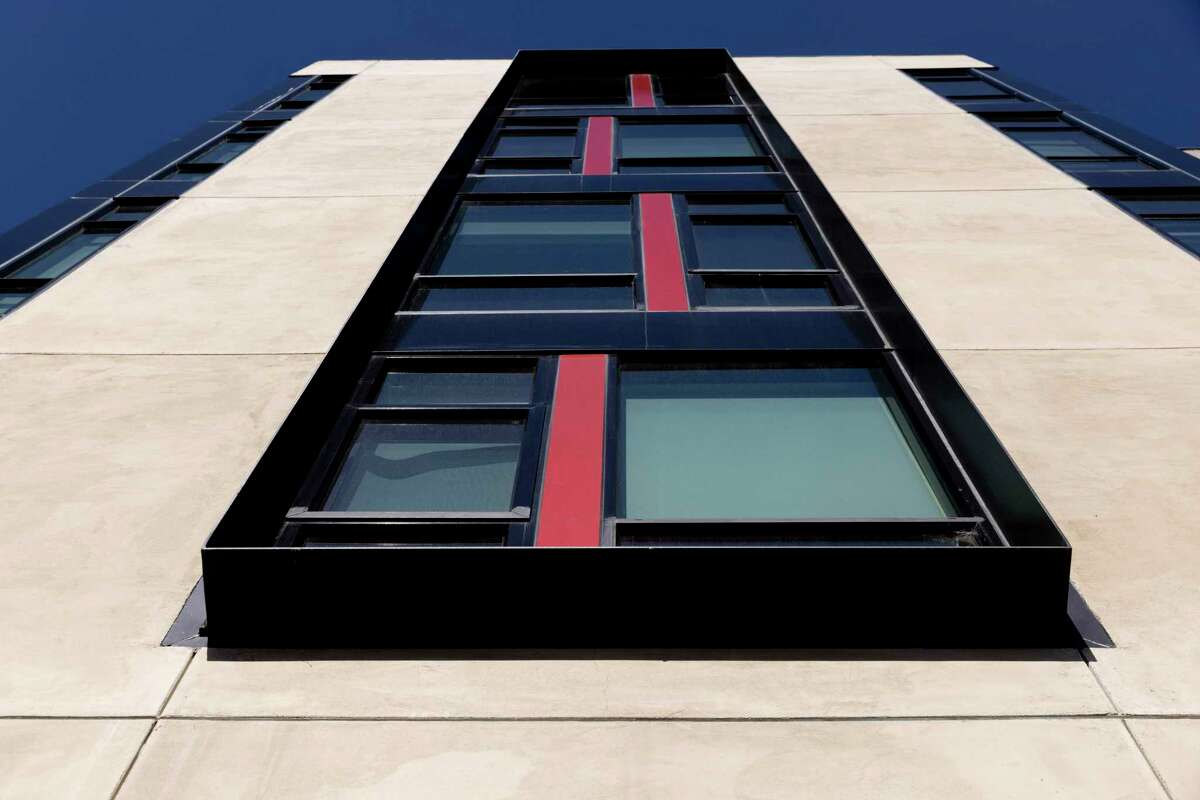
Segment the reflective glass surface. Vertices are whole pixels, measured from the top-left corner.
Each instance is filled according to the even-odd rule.
[[[783,201],[747,202],[727,202],[709,201],[702,199],[688,198],[688,212],[696,215],[707,214],[787,214],[791,212]]]
[[[732,103],[732,98],[724,75],[701,76],[679,75],[663,75],[658,77],[659,97],[664,106],[690,105],[728,105]]]
[[[694,223],[693,228],[700,269],[812,269],[820,266],[797,225],[790,223]]]
[[[710,279],[705,282],[704,305],[712,307],[828,307],[836,304],[828,288],[820,286],[787,285],[748,277],[742,281]]]
[[[631,158],[659,158],[760,156],[764,154],[746,124],[734,122],[706,123],[643,123],[623,122],[618,126],[621,156]]]
[[[531,399],[533,376],[532,371],[467,372],[393,371],[386,374],[373,402],[380,405],[405,406],[428,406],[503,403],[528,403]]]
[[[99,219],[101,221],[139,221],[145,218],[157,210],[158,206],[137,206],[123,205],[116,207],[102,215]]]
[[[58,277],[97,251],[117,237],[117,233],[92,233],[82,232],[74,235],[11,272],[6,277],[49,279]]]
[[[1011,136],[1044,157],[1051,158],[1057,157],[1122,156],[1127,154],[1123,151],[1082,130],[1012,130],[1006,132]]]
[[[467,204],[459,210],[432,266],[432,273],[452,275],[474,274],[479,275],[557,273],[620,273],[633,271],[633,256],[630,207],[624,204]]]
[[[21,292],[8,292],[0,291],[0,316],[2,316],[27,298],[30,294]]]
[[[1155,169],[1148,164],[1134,159],[1106,160],[1092,160],[1084,159],[1078,160],[1057,161],[1056,165],[1068,172],[1112,172],[1145,171]]]
[[[495,162],[485,162],[482,167],[481,174],[494,175],[528,175],[551,174],[571,174],[571,169],[569,163],[548,164],[528,163],[516,165],[502,165]]]
[[[211,172],[201,172],[185,171],[176,169],[157,179],[162,180],[193,182],[200,182],[209,176]]]
[[[330,89],[314,88],[308,88],[297,94],[289,98],[287,102],[314,102],[320,100],[329,93]]]
[[[460,512],[510,511],[523,425],[512,423],[463,424],[445,423],[398,423],[368,422],[361,425],[323,506],[327,510],[350,511],[427,511]]]
[[[576,136],[572,133],[556,133],[552,134],[505,131],[499,134],[491,155],[498,157],[573,157],[575,153]]]
[[[244,141],[224,141],[190,159],[188,163],[211,164],[224,164],[230,161],[253,146],[254,142]]]
[[[410,310],[418,311],[513,311],[556,310],[598,310],[631,309],[634,305],[632,286],[627,285],[611,286],[541,286],[516,285],[512,286],[424,287],[417,292]]]
[[[1200,218],[1195,219],[1161,219],[1149,220],[1149,223],[1159,230],[1175,239],[1195,253],[1200,254]]]
[[[678,174],[701,173],[754,173],[773,172],[774,168],[767,164],[724,164],[699,162],[693,163],[672,163],[668,162],[658,163],[629,163],[621,161],[618,171],[623,174]]]
[[[621,375],[620,491],[622,517],[640,519],[936,518],[951,515],[951,505],[881,371],[867,368],[810,368],[806,369],[624,370]]]
[[[604,77],[580,78],[523,78],[509,105],[514,106],[578,106],[601,105],[625,105],[628,101],[628,78],[624,74]]]
[[[1000,97],[1009,96],[1007,92],[981,79],[970,78],[966,79],[928,79],[921,81],[925,86],[938,94],[948,98],[970,96],[996,96]]]

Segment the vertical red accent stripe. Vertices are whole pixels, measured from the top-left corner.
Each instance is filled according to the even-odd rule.
[[[594,547],[600,544],[602,513],[602,494],[608,355],[560,355],[551,414],[549,436],[537,524],[536,547]]]
[[[656,105],[652,85],[651,76],[648,74],[632,74],[630,78],[632,94],[632,103],[633,107],[653,107]]]
[[[685,276],[671,195],[664,193],[640,194],[640,212],[643,268],[646,300],[647,311],[688,311],[689,307]]]
[[[613,149],[614,119],[610,117],[588,117],[585,139],[583,170],[583,175],[613,175]]]

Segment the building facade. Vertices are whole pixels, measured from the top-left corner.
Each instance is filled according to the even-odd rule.
[[[1200,797],[1200,647],[1199,530],[1187,511],[1200,460],[1192,409],[1200,395],[1200,162],[969,56],[731,58],[725,51],[525,51],[512,61],[322,61],[0,238],[0,329],[5,643],[0,698],[3,796],[758,797]]]

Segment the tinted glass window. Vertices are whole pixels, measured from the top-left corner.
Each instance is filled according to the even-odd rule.
[[[241,141],[226,141],[220,143],[189,160],[189,163],[214,164],[225,164],[250,148],[255,142]]]
[[[526,78],[521,81],[510,104],[516,106],[574,106],[597,105],[627,105],[627,77],[622,75],[590,78]]]
[[[1194,252],[1200,254],[1200,219],[1157,219],[1149,221],[1154,227],[1172,237]]]
[[[209,176],[210,172],[205,172],[185,171],[176,169],[158,178],[160,180],[195,182],[201,181]]]
[[[100,249],[109,242],[116,238],[116,233],[91,233],[83,232],[74,235],[10,273],[7,277],[49,279],[58,277]]]
[[[1040,155],[1048,158],[1061,157],[1117,156],[1128,155],[1123,151],[1118,149],[1082,130],[1046,130],[1034,131],[1014,130],[1007,133],[1011,136],[1032,149]]]
[[[985,96],[1008,96],[1008,93],[981,79],[927,79],[922,82],[925,86],[944,97]]]
[[[27,293],[4,292],[0,291],[0,316],[2,316],[28,297]]]
[[[139,221],[145,218],[157,210],[158,206],[131,206],[123,205],[116,207],[102,215],[99,219],[101,221]]]
[[[728,105],[733,101],[724,75],[706,76],[689,76],[663,75],[658,78],[660,99],[665,106],[688,105]]]
[[[705,281],[704,304],[711,307],[828,307],[836,304],[829,288],[822,286],[785,285],[752,277],[740,280],[710,279]]]
[[[327,95],[331,90],[327,88],[310,87],[293,96],[288,98],[288,102],[314,102],[321,99]]]
[[[934,518],[950,515],[951,505],[884,377],[878,370],[859,368],[804,369],[628,370],[621,374],[620,486],[624,517],[644,519],[831,518]]]
[[[742,123],[722,122],[718,123],[621,123],[619,127],[622,156],[632,158],[740,157],[763,155],[748,126]]]
[[[483,163],[481,174],[496,175],[523,175],[546,174],[571,174],[571,167],[569,162],[549,164],[542,162],[527,162],[519,164],[510,163],[502,165],[492,162]]]
[[[399,406],[426,406],[504,403],[528,403],[531,399],[533,375],[528,371],[482,372],[459,372],[396,371],[387,373],[374,399],[375,404]]]
[[[749,202],[720,202],[689,198],[688,203],[688,211],[692,214],[789,214],[790,210],[783,201]]]
[[[820,266],[800,229],[793,223],[715,223],[706,221],[693,224],[699,267],[705,269],[812,269]]]
[[[1125,159],[1113,161],[1105,160],[1084,160],[1059,161],[1056,165],[1068,172],[1112,172],[1153,170],[1154,168],[1148,164],[1134,159]]]
[[[432,268],[434,273],[451,275],[474,274],[574,273],[633,272],[633,258],[630,210],[628,204],[525,204],[521,205],[467,204],[459,210]]]
[[[515,285],[509,286],[436,287],[423,287],[417,291],[410,309],[420,311],[502,311],[631,309],[634,305],[632,286],[541,286]]]
[[[353,511],[429,511],[462,512],[510,510],[523,425],[498,423],[481,424],[416,424],[369,422],[360,427],[323,506],[326,510]]]
[[[769,164],[718,164],[706,163],[702,162],[692,163],[631,164],[623,161],[619,167],[619,172],[626,174],[676,174],[699,173],[758,173],[775,171]]]
[[[576,136],[574,134],[560,133],[550,134],[507,131],[500,133],[492,152],[493,157],[572,157],[575,153]]]

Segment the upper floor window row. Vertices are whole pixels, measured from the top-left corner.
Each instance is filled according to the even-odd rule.
[[[699,106],[728,106],[738,102],[728,79],[724,74],[700,75],[644,74],[614,75],[574,76],[528,77],[521,79],[509,103],[510,107],[532,108],[549,107],[598,107],[621,106],[648,107]]]
[[[1172,190],[1156,192],[1110,193],[1109,198],[1154,229],[1196,255],[1200,256],[1200,192],[1183,190]]]

